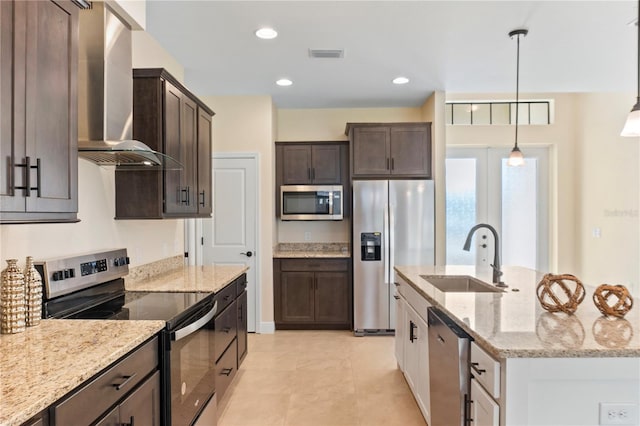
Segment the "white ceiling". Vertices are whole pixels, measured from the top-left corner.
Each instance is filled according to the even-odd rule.
[[[508,31],[526,27],[531,33],[521,41],[520,92],[636,92],[637,31],[635,25],[628,25],[637,15],[637,2],[633,0],[579,1],[216,1],[167,1],[149,0],[147,4],[147,29],[185,68],[186,86],[199,95],[271,95],[278,108],[418,107],[435,90],[472,93],[497,92],[511,94],[515,91],[516,41],[508,38]],[[344,59],[310,59],[308,48],[345,49]],[[259,40],[253,32],[263,26],[274,27],[280,35],[274,40]],[[410,83],[402,86],[392,85],[391,80],[400,74],[411,79]],[[291,87],[279,87],[273,82],[286,76],[295,82]]]

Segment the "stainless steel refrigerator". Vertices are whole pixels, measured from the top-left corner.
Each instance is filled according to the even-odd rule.
[[[434,185],[432,180],[375,180],[375,181],[353,181],[353,212],[354,330],[356,335],[391,333],[395,330],[395,306],[393,299],[394,265],[434,265]]]

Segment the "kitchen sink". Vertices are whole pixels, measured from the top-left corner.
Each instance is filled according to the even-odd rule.
[[[425,275],[420,276],[442,292],[502,292],[502,290],[484,282],[469,276],[459,276]]]

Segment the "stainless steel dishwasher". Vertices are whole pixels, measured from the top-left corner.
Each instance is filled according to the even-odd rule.
[[[430,307],[428,311],[429,362],[431,422],[430,426],[463,426],[467,424],[467,401],[469,392],[470,378],[468,367],[471,337],[458,326],[440,310]]]

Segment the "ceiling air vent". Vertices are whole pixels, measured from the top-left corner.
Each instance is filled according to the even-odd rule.
[[[344,58],[344,49],[309,49],[309,56],[312,58]]]

